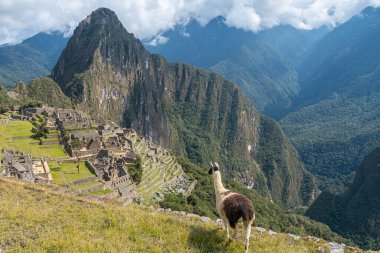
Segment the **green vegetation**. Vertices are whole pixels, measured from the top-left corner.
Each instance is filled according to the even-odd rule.
[[[353,182],[348,191],[338,195],[327,192],[323,192],[307,212],[307,215],[311,217],[327,224],[336,232],[350,239],[362,247],[368,249],[380,249],[380,212],[379,208],[380,204],[380,148],[378,148],[364,158],[356,174]]]
[[[43,145],[39,145],[40,141],[31,136],[35,135],[32,131],[33,125],[28,121],[11,121],[5,125],[0,125],[0,146],[4,146],[10,149],[16,149],[32,155],[35,157],[58,158],[68,157],[60,145],[56,144]]]
[[[143,174],[142,164],[142,160],[140,156],[137,156],[135,159],[134,164],[128,166],[128,172],[132,179],[137,185],[141,182]]]
[[[313,192],[316,187],[313,175],[307,171],[303,163],[299,161],[298,153],[293,147],[290,142],[285,136],[281,128],[278,123],[267,117],[261,116],[260,129],[267,129],[261,133],[260,137],[257,160],[261,165],[267,179],[269,179],[268,187],[272,194],[272,198],[276,203],[287,202],[287,206],[296,206],[296,203],[290,201],[297,201],[289,196],[292,192],[298,192],[299,197],[307,207],[313,199]],[[296,180],[302,180],[301,183],[293,182]],[[302,177],[296,176],[302,172]]]
[[[286,132],[297,149],[308,168],[317,176],[320,188],[323,190],[328,190],[332,192],[343,192],[351,180],[351,175],[358,167],[363,157],[376,147],[380,145],[380,121],[378,108],[380,108],[380,93],[374,93],[369,96],[363,97],[352,97],[346,98],[342,97],[326,100],[288,115],[281,122]]]
[[[344,239],[331,231],[326,225],[316,222],[305,217],[291,212],[287,212],[263,197],[254,190],[250,190],[245,187],[241,183],[234,180],[224,179],[224,183],[227,188],[243,194],[249,197],[254,204],[256,212],[256,218],[255,225],[281,232],[288,233],[292,233],[302,235],[312,235],[324,238],[328,240],[350,243],[348,240]],[[197,186],[190,196],[185,198],[181,195],[167,194],[164,201],[159,203],[162,207],[177,210],[195,213],[215,218],[217,217],[215,206],[215,198],[212,177],[208,174],[206,169],[193,164],[184,158],[179,159],[185,170],[192,178],[197,180]]]
[[[45,105],[62,108],[71,108],[72,104],[69,98],[64,95],[57,84],[50,78],[45,77],[41,77],[34,80],[29,85],[25,85],[23,82],[19,82],[12,90],[8,91],[2,86],[0,84],[0,113],[6,112],[10,110],[11,106],[15,105],[19,105],[23,108],[38,107]],[[12,94],[11,98],[8,92]],[[0,67],[0,73],[1,71],[1,65]],[[1,73],[0,78],[1,80]]]
[[[241,235],[238,240],[228,244],[223,230],[218,228],[215,223],[203,223],[197,219],[177,216],[170,214],[156,212],[136,206],[121,207],[119,204],[110,202],[103,203],[93,199],[89,200],[72,194],[68,195],[61,191],[57,192],[53,187],[34,185],[18,181],[0,178],[0,211],[1,215],[0,224],[0,247],[7,252],[133,252],[186,252],[193,253],[208,252],[212,253],[227,252],[233,253],[242,252],[244,248]],[[308,253],[318,253],[318,247],[328,250],[323,240],[316,242],[312,240],[294,240],[285,235],[270,236],[266,233],[260,234],[253,229],[250,247],[250,252]]]
[[[54,161],[49,161],[48,164],[52,174],[54,182],[57,184],[63,185],[67,185],[71,183],[79,180],[88,178],[93,177],[95,177],[85,164],[85,162],[65,163],[61,163]],[[78,166],[79,164],[79,168],[78,170]]]
[[[43,105],[47,105],[52,107],[65,108],[71,108],[72,104],[69,98],[65,96],[58,85],[51,78],[45,77],[41,77],[34,80],[28,85],[21,83],[17,84],[17,86],[12,90],[17,93],[17,98],[21,103],[23,107],[40,107]]]
[[[8,96],[7,91],[4,87],[0,85],[0,113],[3,113],[8,111],[12,105],[17,105],[17,102],[13,99],[12,99]]]

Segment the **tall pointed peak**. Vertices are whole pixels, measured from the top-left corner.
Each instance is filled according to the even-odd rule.
[[[87,18],[80,22],[80,23],[78,27],[91,25],[89,26],[99,26],[99,28],[103,28],[107,25],[111,25],[110,24],[119,26],[118,27],[118,28],[122,28],[123,27],[115,12],[109,9],[105,8],[98,8],[90,14]]]
[[[52,77],[61,87],[65,91],[68,84],[76,74],[86,71],[94,62],[95,52],[98,52],[99,57],[109,64],[113,65],[114,69],[120,70],[131,60],[133,55],[138,55],[147,54],[139,40],[135,38],[133,34],[128,33],[114,12],[106,8],[100,8],[92,12],[92,13],[79,23],[61,56],[53,70]]]

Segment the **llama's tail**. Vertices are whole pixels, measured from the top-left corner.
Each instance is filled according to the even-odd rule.
[[[242,217],[244,222],[247,223],[245,222],[252,224],[254,219],[255,219],[255,215],[253,205],[252,206],[251,202],[245,202],[242,206],[241,208],[242,212]]]

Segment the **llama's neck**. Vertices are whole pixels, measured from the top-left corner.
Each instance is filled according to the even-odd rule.
[[[220,172],[219,171],[215,171],[213,174],[214,183],[214,187],[216,196],[218,196],[222,193],[228,190],[223,186],[223,185]]]

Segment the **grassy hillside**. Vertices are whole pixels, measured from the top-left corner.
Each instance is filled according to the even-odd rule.
[[[17,95],[18,100],[23,101],[31,100],[34,101],[38,101],[45,105],[61,108],[69,108],[73,106],[69,98],[65,96],[58,85],[51,78],[45,77],[40,77],[32,81],[29,85],[25,86],[18,84],[14,90],[14,91],[18,92],[18,97]]]
[[[263,197],[254,190],[247,189],[242,183],[235,180],[227,179],[223,174],[223,181],[226,187],[231,190],[242,193],[249,197],[253,201],[256,212],[256,220],[255,225],[285,233],[292,233],[300,235],[311,235],[323,238],[327,240],[343,242],[349,245],[350,241],[346,240],[334,233],[324,224],[312,220],[306,217],[290,211],[285,211],[268,199]],[[215,210],[215,198],[212,177],[207,173],[207,169],[198,166],[189,162],[185,158],[180,158],[179,161],[182,165],[185,171],[192,179],[197,181],[196,187],[192,194],[186,198],[181,195],[168,194],[163,202],[159,203],[163,207],[175,210],[190,212],[215,218],[218,218]]]
[[[51,78],[45,77],[40,77],[30,82],[30,84],[26,85],[22,82],[19,82],[13,89],[9,90],[0,85],[0,113],[6,112],[14,105],[20,105],[23,107],[30,107],[46,105],[51,107],[68,108],[72,108],[72,103],[69,98],[65,96],[59,87]]]
[[[224,231],[218,228],[215,223],[203,223],[197,219],[163,213],[158,213],[152,210],[136,206],[122,207],[116,203],[109,203],[99,202],[96,198],[88,199],[60,191],[56,188],[36,185],[0,178],[0,248],[8,252],[151,252],[242,252],[244,247],[241,238],[226,246]],[[286,235],[271,236],[267,233],[261,234],[253,230],[250,248],[250,252],[318,252],[318,246],[328,251],[324,241],[317,242],[306,239],[295,240]],[[354,252],[350,250],[345,252]]]
[[[2,113],[8,111],[11,106],[16,104],[17,102],[13,99],[12,99],[8,96],[6,88],[0,85],[0,113]]]

